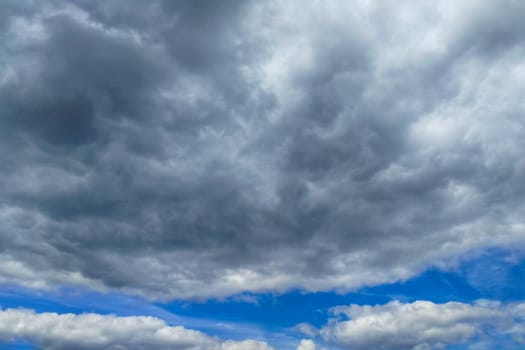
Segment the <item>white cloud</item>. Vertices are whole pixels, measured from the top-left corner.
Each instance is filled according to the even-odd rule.
[[[35,343],[39,348],[60,350],[73,349],[112,349],[116,350],[133,349],[217,350],[271,350],[272,348],[265,342],[254,340],[231,341],[209,336],[201,332],[184,328],[180,326],[170,326],[158,318],[143,316],[119,317],[111,315],[89,314],[79,314],[36,313],[32,310],[20,309],[8,309],[0,311],[0,339],[8,340],[21,339],[28,340]]]
[[[315,343],[311,340],[307,339],[302,339],[297,349],[298,350],[316,350],[317,348]]]
[[[343,349],[361,350],[374,349],[403,350],[409,349],[418,350],[438,349],[443,348],[450,344],[462,343],[483,334],[486,327],[492,327],[498,334],[510,334],[516,338],[520,337],[520,316],[518,310],[523,309],[523,304],[503,306],[498,303],[482,301],[472,304],[453,302],[442,304],[437,304],[427,301],[418,301],[406,304],[395,301],[384,305],[368,306],[351,305],[337,307],[333,310],[336,315],[343,316],[348,319],[333,319],[321,331],[322,337],[327,341]]]
[[[293,330],[310,337],[314,337],[318,335],[319,331],[317,328],[310,324],[305,322],[296,325],[292,328]]]

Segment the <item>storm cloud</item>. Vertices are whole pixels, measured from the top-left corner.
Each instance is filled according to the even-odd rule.
[[[525,5],[515,1],[399,2],[395,5],[362,1],[301,2],[297,1],[76,1],[3,1],[0,5],[0,260],[0,281],[42,288],[72,285],[137,294],[155,299],[218,297],[246,291],[343,290],[406,279],[431,266],[449,265],[467,252],[475,253],[492,246],[525,247],[525,152],[524,95]]]

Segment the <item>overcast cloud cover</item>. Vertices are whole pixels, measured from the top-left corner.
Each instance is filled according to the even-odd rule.
[[[162,300],[226,297],[243,292],[284,292],[296,288],[307,291],[349,291],[357,288],[409,279],[431,267],[448,268],[489,248],[525,250],[525,20],[525,2],[515,0],[409,1],[214,1],[210,0],[138,1],[60,1],[1,0],[0,5],[0,272],[0,282],[42,289],[71,285]],[[349,308],[349,315],[358,319],[321,330],[328,340],[352,349],[370,349],[370,341],[346,338],[369,320],[366,311],[390,318],[404,308],[453,308],[461,329],[442,327],[438,331],[453,332],[444,338],[430,336],[387,349],[403,349],[423,343],[432,348],[446,342],[468,339],[492,309],[418,304],[392,304],[370,309]],[[406,324],[399,322],[399,330],[378,331],[376,341],[389,332],[404,333]],[[17,311],[21,317],[41,317],[26,311]],[[299,347],[310,350],[315,345],[306,340]],[[3,318],[16,311],[3,311]]]

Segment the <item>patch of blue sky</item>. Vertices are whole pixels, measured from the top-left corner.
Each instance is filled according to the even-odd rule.
[[[458,274],[464,277],[468,284],[479,293],[481,298],[500,300],[504,302],[521,301],[525,299],[525,253],[519,250],[513,251],[498,249],[489,249],[462,264],[459,269]]]
[[[30,342],[25,340],[14,340],[10,341],[5,341],[7,342],[0,341],[0,349],[5,350],[37,350],[36,346]]]

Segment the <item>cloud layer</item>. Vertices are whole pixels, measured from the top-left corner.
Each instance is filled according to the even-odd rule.
[[[507,304],[481,300],[471,304],[452,302],[438,304],[428,301],[417,301],[410,303],[395,301],[382,305],[352,305],[335,307],[332,311],[333,317],[317,334],[322,345],[318,346],[312,339],[301,339],[296,350],[336,349],[363,350],[369,349],[402,350],[423,350],[444,349],[451,345],[469,343],[472,349],[516,348],[525,343],[525,303]],[[170,326],[159,318],[146,316],[134,316],[122,317],[92,313],[78,314],[39,313],[26,309],[0,309],[0,341],[26,340],[42,349],[66,350],[71,349],[144,349],[209,350],[273,350],[266,342],[251,339],[232,341],[209,336],[201,332],[178,326]]]
[[[381,5],[366,1],[301,2],[189,1],[12,1],[0,3],[0,160],[4,170],[0,176],[0,282],[42,287],[72,284],[166,299],[223,296],[245,291],[281,291],[296,287],[308,290],[342,290],[408,278],[434,264],[493,245],[524,247],[525,126],[523,120],[525,5],[515,1],[444,1],[432,3],[405,1]]]
[[[208,336],[198,331],[190,330],[180,326],[170,327],[163,321],[157,318],[144,316],[118,317],[110,315],[89,314],[73,315],[75,314],[36,313],[30,310],[18,309],[9,309],[0,311],[0,339],[8,341],[23,339],[31,341],[41,349],[65,350],[72,349],[124,349],[128,350],[139,349],[213,350],[273,350],[264,342],[254,340],[234,341],[225,341],[218,338]]]
[[[444,304],[437,304],[427,301],[418,301],[406,304],[395,301],[384,305],[370,306],[363,306],[353,305],[345,307],[335,307],[334,312],[339,315],[344,315],[348,320],[334,319],[320,331],[323,338],[341,349],[363,350],[372,349],[404,350],[408,349],[417,350],[445,349],[449,345],[468,342],[477,346],[472,348],[480,349],[501,348],[503,343],[490,343],[497,340],[498,336],[505,335],[510,343],[504,343],[510,348],[519,347],[518,343],[523,343],[523,311],[523,304],[504,306],[491,302],[483,301],[476,304],[467,304],[455,302],[451,302]]]

